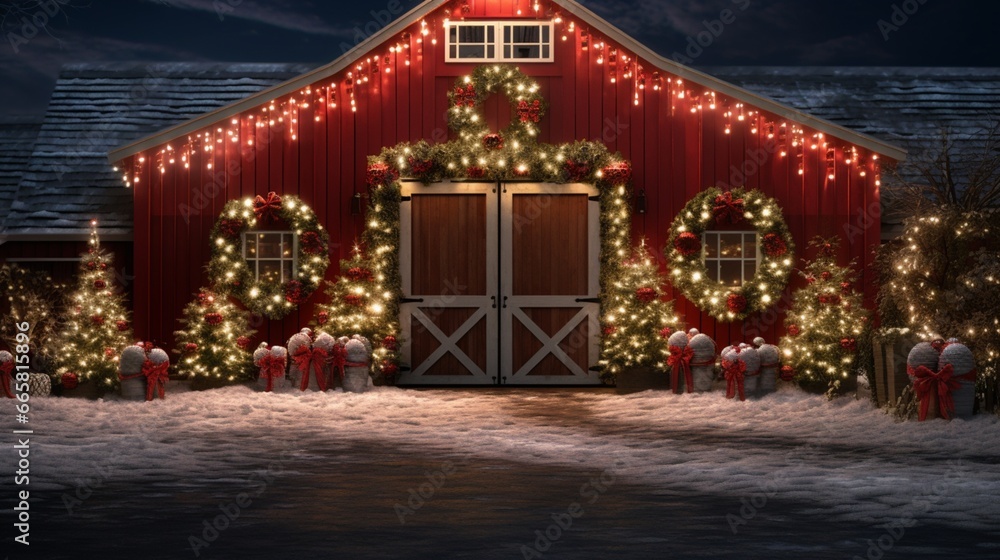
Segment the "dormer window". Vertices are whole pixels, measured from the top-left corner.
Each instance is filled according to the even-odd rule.
[[[500,22],[448,22],[446,29],[446,62],[550,62],[554,61],[552,39],[554,31],[552,22],[527,22],[523,20]]]

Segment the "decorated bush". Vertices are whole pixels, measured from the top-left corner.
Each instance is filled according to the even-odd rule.
[[[248,381],[255,378],[250,351],[251,339],[256,331],[249,327],[249,313],[236,305],[225,296],[203,287],[193,301],[187,304],[180,320],[183,329],[174,332],[177,345],[173,352],[178,355],[177,368],[178,373],[196,378],[203,382],[220,383],[236,383]]]
[[[787,313],[785,323],[787,334],[779,343],[784,364],[793,369],[800,385],[809,390],[824,392],[831,396],[847,389],[846,382],[854,375],[858,349],[858,341],[868,320],[861,293],[855,290],[857,279],[853,261],[846,266],[837,265],[838,239],[824,239],[816,237],[809,245],[816,257],[801,272],[807,284],[795,292],[791,309]]]

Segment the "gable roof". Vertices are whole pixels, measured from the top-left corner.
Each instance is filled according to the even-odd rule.
[[[309,65],[271,64],[135,63],[131,64],[74,64],[63,67],[29,158],[17,165],[23,170],[6,209],[3,205],[3,189],[0,185],[0,216],[4,216],[2,235],[6,238],[63,237],[86,238],[90,219],[98,219],[102,236],[107,239],[128,238],[132,230],[132,193],[122,187],[121,177],[107,164],[107,150],[243,98],[306,71]]]
[[[40,120],[16,119],[5,119],[0,125],[0,231],[2,231],[19,184],[27,166],[41,124]]]
[[[905,160],[905,150],[868,135],[849,129],[742,88],[659,55],[635,40],[574,0],[552,0],[569,13],[661,70],[709,88],[719,93],[766,111],[897,160]],[[145,150],[156,147],[257,107],[275,98],[290,94],[331,77],[353,65],[357,59],[417,22],[429,13],[447,4],[450,0],[426,0],[334,61],[281,84],[249,96],[239,101],[136,141],[109,151],[108,157],[113,163]]]

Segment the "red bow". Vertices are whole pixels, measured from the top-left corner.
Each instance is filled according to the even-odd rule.
[[[168,369],[169,367],[169,361],[165,361],[161,363],[157,364],[147,359],[142,366],[142,370],[139,376],[145,377],[147,389],[146,396],[146,401],[152,401],[158,393],[160,399],[165,399],[165,386],[169,379]]]
[[[745,382],[746,364],[739,360],[731,362],[727,360],[723,360],[722,365],[727,383],[727,388],[726,399],[734,398],[738,392],[741,401],[745,401]]]
[[[714,214],[717,221],[724,223],[737,224],[742,221],[744,212],[744,199],[734,199],[731,192],[726,192],[720,195],[715,198]]]
[[[333,349],[330,361],[333,371],[335,372],[339,370],[339,376],[342,380],[344,376],[344,369],[347,362],[346,359],[347,354],[345,346],[341,344],[336,344]]]
[[[327,381],[323,373],[323,367],[327,361],[328,357],[328,353],[322,348],[309,348],[303,345],[295,353],[293,357],[294,364],[303,372],[300,388],[303,391],[307,390],[309,384],[310,368],[314,372],[317,382],[320,391],[327,391]]]
[[[671,384],[676,395],[681,393],[678,381],[680,372],[684,371],[684,379],[687,392],[689,393],[693,392],[693,378],[690,366],[694,355],[693,349],[689,347],[682,347],[671,345],[669,349],[670,354],[667,359],[667,363],[671,370]]]
[[[277,213],[281,207],[281,198],[273,191],[268,193],[267,198],[256,196],[253,206],[253,210],[257,219],[263,222],[277,221]]]
[[[8,361],[6,362],[0,363],[0,382],[2,382],[4,395],[8,398],[16,398],[11,389],[11,385],[13,380],[12,375],[14,367],[14,361]]]
[[[915,378],[913,384],[915,393],[920,402],[918,421],[925,421],[930,403],[930,396],[936,393],[938,397],[939,410],[941,415],[944,419],[950,419],[954,411],[954,403],[952,392],[961,387],[959,379],[974,381],[977,372],[973,371],[961,376],[955,376],[952,364],[947,364],[938,372],[934,372],[925,366],[918,366],[917,368],[907,367],[907,373]]]
[[[285,359],[281,357],[271,354],[269,354],[261,358],[259,363],[260,369],[260,377],[266,379],[267,383],[265,391],[270,393],[273,389],[274,380],[284,377],[285,371]]]

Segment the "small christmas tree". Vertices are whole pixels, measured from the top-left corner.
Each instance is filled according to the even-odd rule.
[[[97,221],[92,221],[88,251],[82,255],[77,289],[70,294],[63,320],[63,328],[58,340],[59,348],[56,360],[61,367],[72,373],[76,373],[81,381],[90,381],[97,384],[99,391],[111,390],[118,385],[118,362],[121,351],[133,342],[133,337],[129,313],[125,305],[124,296],[116,291],[112,255],[101,247],[97,229]]]
[[[336,337],[360,334],[373,342],[372,367],[377,381],[391,382],[398,371],[399,345],[397,338],[399,328],[395,319],[397,307],[386,296],[390,294],[383,285],[386,269],[396,270],[389,265],[395,263],[376,262],[364,255],[359,248],[355,247],[350,258],[341,262],[342,275],[336,283],[329,283],[326,293],[331,303],[318,305],[314,323],[316,330]]]
[[[627,260],[621,263],[620,280],[605,288],[611,292],[610,304],[603,311],[603,354],[601,362],[605,367],[605,372],[614,375],[627,368],[649,366],[662,367],[667,353],[666,339],[677,322],[673,314],[673,302],[662,300],[663,277],[644,242],[633,249]]]
[[[784,364],[792,367],[801,386],[811,390],[826,391],[830,396],[844,389],[843,384],[853,373],[857,356],[857,344],[868,318],[860,293],[853,288],[857,279],[854,260],[845,267],[837,266],[836,255],[839,239],[825,239],[817,237],[809,244],[818,254],[801,273],[806,279],[808,285],[796,291],[791,309],[786,316],[787,335],[780,342]]]
[[[217,383],[228,383],[248,381],[255,378],[251,350],[251,337],[257,332],[248,326],[249,313],[233,304],[228,298],[203,288],[198,293],[195,299],[186,306],[180,319],[183,329],[174,332],[177,345],[174,353],[179,355],[177,369],[179,373],[189,375],[196,379]]]

